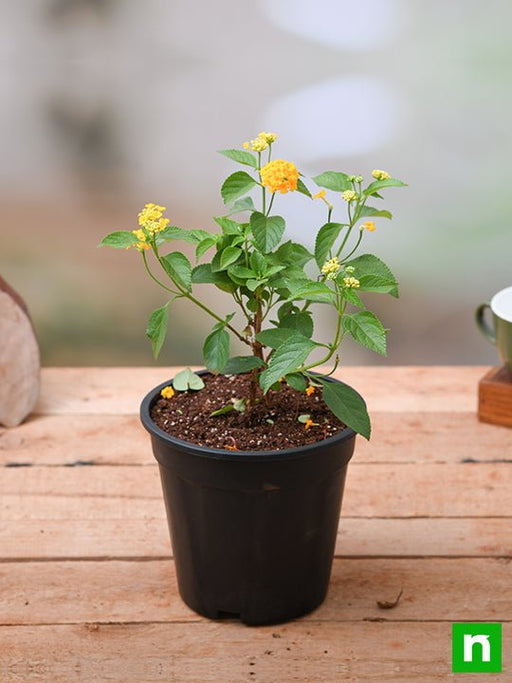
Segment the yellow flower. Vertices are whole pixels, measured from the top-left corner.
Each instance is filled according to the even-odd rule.
[[[355,271],[355,267],[351,266],[347,266],[346,265],[345,270],[348,274],[353,274]]]
[[[359,280],[353,277],[345,277],[344,279],[343,277],[343,282],[346,288],[355,288],[353,289],[359,288],[360,284]]]
[[[138,215],[138,219],[139,225],[143,227],[149,235],[153,235],[164,230],[169,223],[169,219],[162,217],[166,207],[154,204],[155,203],[147,203],[140,213]]]
[[[264,131],[260,133],[259,132],[258,138],[262,139],[269,144],[271,144],[276,141],[278,137],[276,133],[268,133]]]
[[[309,385],[306,390],[305,392],[307,396],[308,396],[312,395],[315,391],[315,388],[311,385]]]
[[[371,232],[375,231],[376,227],[374,222],[372,221],[366,221],[361,227],[360,229],[363,230],[365,229]]]
[[[297,189],[297,184],[299,177],[299,173],[296,167],[293,163],[281,159],[277,159],[266,164],[260,171],[262,185],[268,188],[271,193],[279,191],[283,194]]]
[[[384,180],[390,178],[390,174],[387,172],[383,170],[377,169],[372,170],[372,175],[375,179],[380,180]]]
[[[314,422],[311,418],[307,418],[305,422],[305,430],[307,430],[314,426],[319,426],[319,424]]]
[[[172,399],[175,395],[175,391],[171,386],[167,386],[162,389],[160,393],[162,397],[168,399]]]
[[[325,189],[321,189],[319,192],[313,195],[313,199],[324,199],[326,195],[326,191]]]
[[[355,200],[357,197],[357,193],[353,190],[347,190],[343,192],[342,191],[341,196],[345,201],[349,202]]]
[[[327,276],[327,280],[333,280],[336,276],[340,269],[340,265],[337,257],[336,256],[331,259],[325,262],[321,269],[321,273]]]
[[[244,142],[243,146],[245,149],[249,149],[253,151],[260,152],[264,151],[268,146],[267,140],[259,136],[249,142]]]
[[[132,230],[132,234],[140,241],[132,246],[138,250],[141,251],[150,249],[150,245],[146,242],[146,236],[142,229]]]

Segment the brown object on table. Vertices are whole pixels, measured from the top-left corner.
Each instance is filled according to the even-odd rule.
[[[503,426],[512,427],[512,375],[508,370],[506,366],[492,368],[480,381],[478,396],[479,397],[478,412],[479,421],[481,421]]]
[[[40,357],[38,344],[26,305],[22,298],[0,276],[0,424],[6,427],[13,427],[21,423],[34,407],[39,394],[40,378]]]

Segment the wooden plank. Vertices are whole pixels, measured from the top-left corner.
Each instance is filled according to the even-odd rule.
[[[447,465],[441,464],[361,464],[354,462],[349,466],[343,504],[343,517],[437,517],[512,517],[512,467],[509,463]],[[59,467],[39,467],[5,468],[0,479],[0,520],[8,521],[56,519],[97,520],[161,518],[165,516],[158,470],[156,465],[143,466]]]
[[[0,673],[2,680],[15,681],[45,680],[54,683],[68,683],[73,680],[92,681],[117,681],[122,683],[163,681],[175,683],[241,682],[274,683],[308,682],[337,683],[341,681],[399,681],[429,683],[454,679],[451,669],[451,625],[447,623],[317,623],[306,620],[285,625],[247,629],[235,623],[126,624],[108,625],[89,624],[30,627],[1,627],[0,638],[3,646]],[[510,659],[505,646],[503,675],[486,675],[485,680],[493,683],[505,680],[504,675],[511,675]],[[503,643],[509,643],[512,631],[510,624],[503,624]],[[464,675],[464,681],[479,681],[481,676]]]
[[[512,525],[509,518],[465,518],[373,519],[345,517],[342,512],[336,547],[336,555],[351,557],[512,557]],[[0,527],[0,544],[2,558],[7,560],[62,559],[104,559],[167,558],[171,554],[166,521],[162,518],[138,519],[57,519],[13,521]]]
[[[479,382],[478,401],[478,416],[481,421],[508,427],[512,427],[512,375],[506,366],[491,369]]]
[[[40,415],[13,429],[0,429],[0,465],[17,464],[59,465],[80,462],[92,462],[96,464],[130,465],[154,463],[149,436],[135,415]],[[467,458],[481,461],[512,459],[512,430],[478,422],[476,413],[409,412],[401,413],[375,411],[372,415],[373,430],[371,442],[358,438],[353,462],[459,462]]]
[[[509,590],[511,579],[512,565],[508,559],[390,559],[372,558],[358,559],[342,558],[334,561],[328,597],[321,607],[305,618],[314,621],[336,621],[343,622],[371,620],[402,621],[504,621],[512,618],[512,601]],[[177,589],[174,562],[170,560],[142,561],[15,562],[0,564],[1,604],[0,625],[59,624],[85,622],[118,623],[194,621],[205,620],[182,603]],[[385,610],[378,608],[377,601],[394,601],[402,589],[402,595],[396,608]]]
[[[488,368],[480,366],[468,367],[347,367],[337,371],[335,375],[353,386],[365,397],[370,411],[389,412],[438,412],[442,411],[459,412],[475,412],[477,401],[477,383]],[[179,368],[47,368],[43,369],[41,394],[35,412],[41,414],[137,414],[142,397],[154,386],[173,376]]]

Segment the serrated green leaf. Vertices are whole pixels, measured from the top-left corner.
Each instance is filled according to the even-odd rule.
[[[177,240],[183,241],[189,243],[197,244],[204,239],[211,236],[208,232],[196,229],[192,230],[188,230],[177,226],[168,226],[162,231],[156,234],[158,242]]]
[[[250,166],[256,169],[258,165],[257,159],[252,153],[235,149],[228,149],[224,150],[219,150],[219,153],[239,163]]]
[[[285,315],[280,318],[279,327],[285,328],[296,331],[308,338],[311,338],[313,334],[314,326],[312,318],[310,313],[300,311],[298,312],[291,312]]]
[[[153,354],[155,358],[158,358],[166,336],[168,323],[168,314],[169,302],[162,307],[157,309],[152,312],[148,321],[146,332],[147,337],[151,340]]]
[[[390,211],[386,210],[380,210],[373,207],[367,206],[362,206],[358,212],[358,216],[357,216],[356,220],[363,217],[381,217],[389,219],[392,219],[392,215]]]
[[[239,223],[226,217],[214,217],[213,219],[221,228],[224,235],[243,235],[243,229],[242,224]]]
[[[216,239],[212,236],[206,238],[199,242],[196,248],[196,258],[198,259],[202,257],[206,252],[216,244]]]
[[[192,390],[197,391],[205,387],[204,382],[200,376],[195,373],[189,368],[186,368],[175,375],[172,383],[175,390],[182,391]]]
[[[346,425],[367,439],[370,439],[371,429],[370,419],[363,399],[349,385],[339,382],[330,382],[318,378],[322,386],[322,395],[323,399],[332,412]]]
[[[345,225],[343,224],[330,222],[323,225],[318,232],[315,243],[315,260],[319,268],[321,269],[325,262],[329,253],[337,239],[342,229]]]
[[[162,264],[168,274],[173,281],[188,292],[190,292],[192,287],[192,281],[191,277],[192,271],[192,267],[186,256],[180,252],[171,252],[162,258]]]
[[[351,314],[347,314],[343,317],[342,322],[343,330],[350,333],[354,340],[363,346],[380,354],[386,357],[386,332],[381,323],[375,315],[369,311],[364,310]]]
[[[321,303],[334,303],[334,293],[325,283],[317,281],[307,280],[290,280],[287,284],[290,294],[287,301],[303,300]]]
[[[220,261],[220,270],[225,270],[239,259],[242,254],[242,250],[238,247],[228,246],[221,252]]]
[[[251,211],[255,210],[254,203],[251,197],[244,197],[244,198],[237,200],[232,206],[230,210],[226,215],[227,217],[246,211]]]
[[[255,250],[250,257],[250,264],[252,269],[258,277],[262,277],[266,271],[267,266],[267,262],[264,256]]]
[[[256,335],[256,339],[262,344],[271,348],[276,349],[288,340],[295,333],[291,330],[286,328],[271,328],[269,329],[263,330]]]
[[[257,183],[249,174],[243,171],[239,171],[229,176],[224,182],[221,188],[221,196],[225,204],[233,203],[238,198],[250,191]]]
[[[363,192],[364,195],[370,196],[376,193],[381,189],[388,187],[402,187],[407,186],[407,184],[397,179],[393,178],[387,178],[389,179],[377,180],[371,183]]]
[[[343,291],[343,297],[352,305],[363,309],[366,307],[362,301],[359,296],[354,289],[350,288],[345,288]]]
[[[260,385],[265,394],[270,387],[280,379],[290,373],[295,372],[301,367],[311,352],[316,347],[315,343],[299,334],[292,334],[285,342],[274,351],[271,358],[267,369],[262,372],[259,379]]]
[[[279,246],[275,254],[280,261],[289,264],[295,265],[299,267],[302,267],[312,259],[313,255],[302,245],[288,240],[288,241]]]
[[[288,385],[295,390],[300,392],[304,392],[307,387],[307,383],[305,377],[300,373],[292,373],[287,375],[286,375],[285,379]]]
[[[117,231],[109,234],[102,239],[98,246],[100,247],[107,246],[119,249],[126,249],[141,241],[130,231]]]
[[[242,265],[234,265],[229,268],[228,271],[230,275],[242,280],[247,279],[252,279],[256,278],[256,273],[252,270]]]
[[[234,356],[236,357],[229,358],[223,370],[223,374],[241,374],[246,373],[264,366],[263,360],[255,356]]]
[[[362,254],[344,265],[344,269],[348,266],[352,266],[354,270],[353,276],[359,280],[360,284],[359,290],[364,291],[383,293],[388,293],[398,299],[398,284],[392,272],[386,264],[377,257],[372,254]]]
[[[327,171],[312,178],[317,185],[337,192],[342,192],[349,189],[352,189],[352,185],[347,174],[341,172]]]
[[[206,337],[203,347],[203,355],[206,367],[211,371],[217,373],[223,371],[229,357],[229,349],[230,341],[229,334],[223,327],[215,330]]]
[[[297,191],[309,197],[309,198],[313,198],[312,197],[311,193],[300,177],[297,182]]]
[[[232,292],[236,290],[237,286],[236,284],[232,282],[228,275],[225,271],[217,272],[212,271],[212,267],[210,263],[197,265],[192,271],[192,282],[199,284],[213,284],[223,291]]]
[[[279,243],[285,231],[285,222],[283,218],[279,216],[272,216],[268,217],[259,212],[252,212],[250,219],[250,223],[251,229],[257,248],[264,253],[271,252]]]

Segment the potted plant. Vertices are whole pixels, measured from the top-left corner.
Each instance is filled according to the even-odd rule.
[[[151,436],[154,454],[159,464],[180,592],[185,602],[196,611],[211,618],[235,615],[248,624],[275,623],[305,614],[323,602],[329,582],[347,464],[353,453],[356,432],[370,438],[370,422],[364,401],[352,387],[331,377],[339,362],[339,347],[347,336],[377,353],[386,354],[386,329],[360,298],[360,292],[379,292],[398,296],[398,285],[388,266],[371,253],[358,254],[377,217],[391,219],[390,211],[370,205],[387,188],[405,185],[384,171],[374,169],[371,181],[365,184],[362,177],[328,170],[307,182],[292,162],[271,157],[277,135],[263,132],[241,149],[226,149],[220,153],[244,167],[231,174],[220,187],[227,213],[215,218],[215,232],[171,226],[163,206],[148,203],[138,215],[138,229],[110,233],[100,244],[139,252],[145,271],[167,294],[167,302],[152,313],[146,330],[156,358],[166,337],[169,307],[178,299],[185,299],[215,322],[202,347],[206,370],[196,374],[187,368],[149,392],[141,404],[141,421]],[[318,201],[327,216],[316,235],[314,251],[285,237],[285,219],[277,213],[285,194],[300,194],[299,201]],[[316,303],[331,308],[334,336],[328,343],[314,339],[313,311]],[[197,293],[206,284],[233,298],[233,312],[223,317]],[[167,248],[180,240],[195,247],[195,264],[181,251]],[[233,337],[247,352],[232,356],[229,347]],[[342,223],[334,218],[335,207],[345,209]],[[331,370],[319,374],[315,370],[331,362]]]

